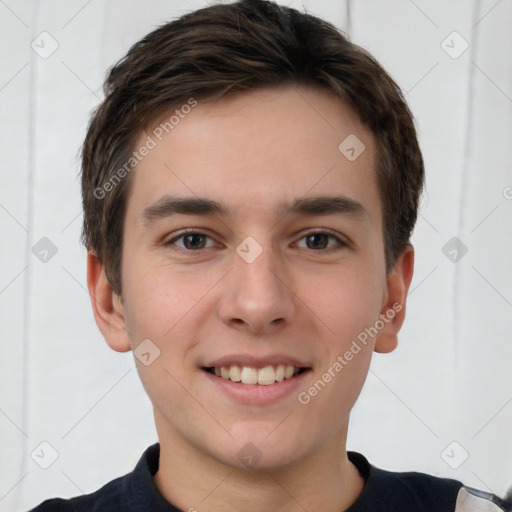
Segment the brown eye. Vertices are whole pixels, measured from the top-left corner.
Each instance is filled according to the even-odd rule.
[[[190,234],[182,237],[184,241],[184,244],[185,248],[190,249],[204,248],[205,242],[206,237],[200,234]]]
[[[318,233],[313,234],[309,235],[306,237],[308,248],[319,248],[323,249],[327,247],[328,245],[329,240],[329,236],[324,234]]]
[[[306,247],[303,248],[314,250],[330,249],[338,247],[347,247],[347,244],[342,241],[338,237],[326,232],[313,232],[306,235],[300,240],[306,240]],[[331,242],[332,239],[334,242],[334,246]]]
[[[207,241],[212,239],[204,233],[198,232],[187,232],[173,238],[164,243],[165,246],[176,246],[182,250],[191,251],[207,248],[212,246],[214,244],[207,245]],[[182,243],[177,243],[178,241],[182,241]]]

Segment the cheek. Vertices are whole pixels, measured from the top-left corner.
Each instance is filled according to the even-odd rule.
[[[371,346],[361,346],[352,350],[345,346],[347,350],[336,352],[336,357],[332,358],[318,373],[315,380],[308,382],[309,386],[300,390],[297,396],[298,408],[310,418],[317,418],[315,424],[323,431],[322,435],[326,437],[333,435],[340,430],[346,422],[364,384],[368,372],[372,351]]]
[[[371,272],[368,266],[363,271],[353,268],[339,272],[322,281],[324,286],[322,293],[318,288],[314,295],[315,311],[321,320],[320,324],[323,334],[321,341],[324,345],[326,357],[323,361],[317,379],[310,388],[303,390],[302,403],[311,408],[311,414],[321,415],[332,428],[338,428],[356,401],[365,382],[373,351],[373,340],[369,330],[379,317],[382,294],[382,287],[377,272]]]
[[[126,310],[127,325],[139,375],[146,391],[155,404],[165,404],[171,394],[175,402],[183,405],[187,398],[183,393],[182,385],[187,389],[193,389],[193,375],[190,371],[194,364],[191,356],[200,340],[199,331],[201,323],[206,313],[204,308],[208,302],[205,297],[216,281],[215,276],[200,276],[190,268],[179,271],[169,265],[158,265],[150,266],[147,261],[134,262],[130,268],[127,261],[128,272],[125,289],[127,299]],[[158,356],[148,367],[137,357],[137,348],[142,341],[150,339]]]
[[[208,283],[194,274],[191,268],[184,271],[178,271],[170,265],[150,266],[147,261],[138,261],[134,259],[133,263],[126,261],[127,272],[124,282],[124,288],[129,308],[129,326],[131,335],[135,343],[140,339],[148,338],[153,339],[158,343],[162,343],[169,337],[173,338],[178,328],[190,321],[190,314],[198,304],[204,296],[208,289]]]
[[[150,267],[142,262],[137,266],[134,261],[133,266],[126,265],[130,273],[125,281],[127,325],[137,368],[142,384],[155,406],[164,408],[169,407],[169,396],[173,396],[173,403],[182,408],[187,406],[187,394],[183,390],[183,386],[187,389],[191,389],[190,375],[187,366],[191,363],[188,355],[197,342],[198,304],[208,289],[208,284],[192,277],[190,273],[186,274],[178,272],[168,267]],[[137,357],[139,344],[148,342],[142,340],[150,340],[149,353],[157,355],[148,366],[143,359]]]
[[[378,283],[377,276],[367,269],[361,270],[352,267],[336,271],[325,275],[320,279],[316,279],[304,284],[299,296],[307,298],[303,301],[314,312],[323,325],[329,340],[334,340],[331,344],[331,349],[341,350],[361,333],[378,319],[383,291],[382,284]]]

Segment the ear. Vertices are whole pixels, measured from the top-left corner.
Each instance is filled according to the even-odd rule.
[[[396,260],[393,270],[389,275],[387,280],[386,291],[380,318],[383,319],[384,326],[377,335],[374,348],[375,352],[384,353],[388,353],[392,351],[397,347],[398,341],[398,333],[405,319],[407,295],[413,274],[414,266],[414,250],[412,245],[408,244]]]
[[[125,352],[131,350],[129,335],[126,327],[124,306],[120,297],[114,293],[106,277],[103,266],[97,257],[90,251],[87,256],[87,283],[95,320],[108,345],[114,350],[120,352]]]

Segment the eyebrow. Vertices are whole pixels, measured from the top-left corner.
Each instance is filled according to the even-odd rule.
[[[212,216],[228,217],[232,214],[231,210],[221,203],[203,197],[180,197],[165,195],[144,210],[142,214],[143,224],[149,224],[154,221],[172,216],[176,214],[189,215]],[[339,195],[335,196],[320,196],[296,199],[291,205],[285,202],[281,203],[277,210],[277,214],[284,215],[289,214],[301,216],[314,215],[344,215],[359,220],[370,219],[369,213],[361,203],[346,196]]]

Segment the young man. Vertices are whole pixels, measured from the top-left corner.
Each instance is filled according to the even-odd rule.
[[[443,511],[510,510],[510,505],[493,496],[463,486],[462,482],[416,473],[392,473],[371,466],[363,455],[345,450],[349,415],[366,378],[373,351],[392,352],[405,316],[407,292],[413,275],[414,253],[410,241],[425,173],[412,117],[397,85],[368,53],[348,41],[335,27],[315,17],[264,0],[249,0],[197,10],[152,32],[130,50],[127,56],[111,70],[105,85],[106,98],[94,114],[83,147],[82,185],[84,213],[83,239],[88,251],[88,284],[96,322],[112,350],[133,351],[141,380],[153,404],[159,443],[147,448],[134,471],[85,496],[44,501],[35,511],[282,511]]]

